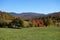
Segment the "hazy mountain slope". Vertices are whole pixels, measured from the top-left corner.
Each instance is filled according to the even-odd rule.
[[[43,14],[36,13],[28,12],[26,13],[22,13],[18,14],[14,13],[9,13],[14,16],[18,16],[26,19],[38,17],[41,17],[45,15]]]

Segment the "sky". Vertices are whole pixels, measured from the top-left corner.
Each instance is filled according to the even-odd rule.
[[[0,9],[1,11],[10,12],[22,13],[23,12],[33,12],[46,14],[48,13],[59,12],[60,10],[60,0],[0,0]]]

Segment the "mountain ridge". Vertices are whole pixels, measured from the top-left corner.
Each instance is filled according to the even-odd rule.
[[[21,13],[17,14],[19,13],[10,12],[8,13],[9,12],[4,12],[0,11],[0,14],[6,14],[6,13],[10,14],[12,16],[22,17],[22,18],[26,19],[39,17],[53,17],[60,16],[60,12],[58,12],[47,14],[36,13],[30,12]]]

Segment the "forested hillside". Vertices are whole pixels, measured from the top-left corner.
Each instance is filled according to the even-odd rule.
[[[5,12],[0,11],[0,27],[15,28],[20,28],[24,27],[22,28],[27,27],[45,27],[49,26],[60,27],[60,12],[57,12],[44,15],[46,14],[31,13],[32,12],[28,13],[24,13],[18,14]]]

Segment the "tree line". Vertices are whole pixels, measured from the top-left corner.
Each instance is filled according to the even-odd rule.
[[[33,18],[28,19],[24,19],[20,17],[13,16],[6,12],[0,12],[0,27],[3,28],[19,28],[32,27],[49,27],[47,26],[56,27],[54,26],[59,27],[60,27],[60,16],[49,16],[51,15],[44,17],[46,16],[42,17],[38,17],[31,19]]]

